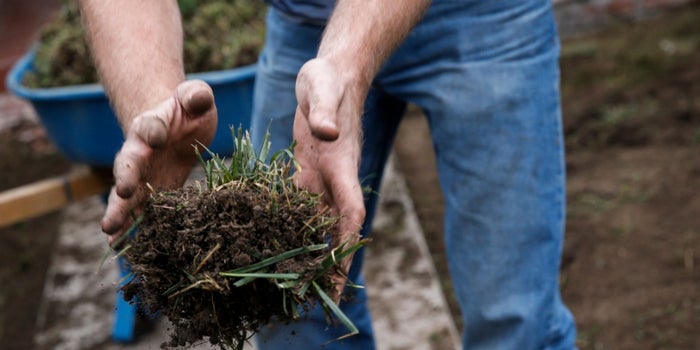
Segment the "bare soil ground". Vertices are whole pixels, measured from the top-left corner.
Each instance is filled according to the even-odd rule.
[[[700,8],[694,6],[641,24],[624,24],[598,35],[566,41],[563,46],[562,85],[567,153],[569,211],[561,281],[564,298],[576,316],[579,329],[578,346],[583,349],[700,349],[697,327],[700,322],[700,230],[700,198],[695,194],[700,185],[700,71]],[[55,235],[56,215],[47,216],[0,231],[0,349],[30,349],[38,300]],[[420,219],[445,286],[449,288],[442,245],[442,206],[428,131],[418,112],[414,111],[403,122],[397,143],[398,162],[405,175]],[[0,129],[0,190],[65,172],[70,164],[47,143],[36,125],[22,123]],[[454,314],[458,313],[454,299],[448,294]],[[0,114],[0,122],[8,117]]]
[[[0,349],[31,349],[32,337],[46,272],[57,233],[56,229],[59,215],[55,213],[41,218],[0,230]],[[26,106],[6,95],[0,95],[0,111],[4,111],[8,114],[0,114],[0,191],[56,175],[68,170],[69,164],[48,141],[42,128],[37,126],[36,122],[27,121],[22,114],[27,113]]]
[[[700,336],[697,331],[700,320],[700,241],[698,189],[700,185],[700,49],[700,7],[694,6],[672,14],[666,18],[615,29],[597,36],[568,42],[562,58],[565,129],[568,158],[569,211],[562,281],[564,297],[576,315],[580,329],[579,344],[586,349],[700,349]]]

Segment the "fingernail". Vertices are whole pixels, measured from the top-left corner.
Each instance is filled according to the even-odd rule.
[[[213,100],[211,94],[207,91],[201,91],[201,90],[193,93],[188,99],[185,104],[188,112],[193,115],[196,116],[202,115],[210,110],[213,104]]]

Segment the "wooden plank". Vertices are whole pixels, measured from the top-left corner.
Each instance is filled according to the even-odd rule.
[[[0,193],[0,228],[4,227],[54,211],[59,209],[74,201],[80,200],[94,195],[106,193],[111,185],[108,177],[97,173],[88,168],[82,168],[69,174],[35,182]]]

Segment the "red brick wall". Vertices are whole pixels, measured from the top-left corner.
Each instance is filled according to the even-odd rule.
[[[554,0],[556,14],[560,32],[563,37],[585,34],[615,22],[641,19],[653,16],[668,10],[692,3],[698,3],[698,0]]]

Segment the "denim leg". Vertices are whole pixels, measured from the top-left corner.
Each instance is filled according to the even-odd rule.
[[[456,2],[435,0],[423,20],[382,69],[375,83],[390,94],[416,103],[426,111],[436,152],[440,182],[445,198],[445,235],[448,263],[465,324],[462,341],[465,349],[571,349],[575,347],[575,327],[572,316],[561,300],[558,282],[565,216],[565,182],[559,94],[558,46],[550,1],[474,1]]]
[[[565,197],[563,147],[556,91],[551,83],[556,77],[550,68],[557,63],[552,59],[517,67],[488,69],[480,66],[466,75],[471,86],[480,90],[478,100],[454,98],[447,109],[427,107],[436,151],[440,180],[445,200],[445,228],[448,263],[464,318],[465,330],[463,341],[465,349],[570,349],[573,345],[573,324],[571,316],[560,300],[558,280],[563,236]],[[446,97],[450,89],[439,90]],[[462,110],[458,116],[451,110]]]
[[[254,94],[253,113],[251,123],[251,136],[257,150],[267,130],[269,131],[273,151],[289,147],[293,139],[293,118],[297,103],[295,93],[296,77],[302,65],[316,55],[318,43],[324,27],[296,23],[285,17],[286,16],[270,6],[266,23],[266,40],[265,45],[258,60]]]
[[[558,44],[549,0],[465,1],[434,0],[426,16],[382,69],[368,100],[364,122],[365,140],[360,177],[376,184],[380,179],[386,156],[405,99],[423,107],[429,117],[446,205],[445,225],[448,261],[466,326],[462,341],[466,349],[574,349],[575,328],[571,314],[562,303],[558,288],[558,273],[563,235],[565,191],[557,67]],[[287,147],[291,141],[291,127],[295,102],[293,90],[296,73],[303,63],[314,55],[321,28],[292,23],[271,10],[266,48],[262,56],[256,89],[253,129],[254,140],[258,140],[270,124],[274,148]],[[343,329],[324,330],[325,322],[319,310],[313,310],[303,322],[266,327],[259,338],[261,349],[313,349],[343,333]],[[361,335],[330,344],[329,349],[373,349],[371,327],[364,294],[360,291],[354,301],[343,303],[342,307],[361,329]],[[359,253],[351,270],[351,279],[362,284],[359,272],[363,256]],[[376,197],[370,195],[366,203],[369,223],[373,215]]]

